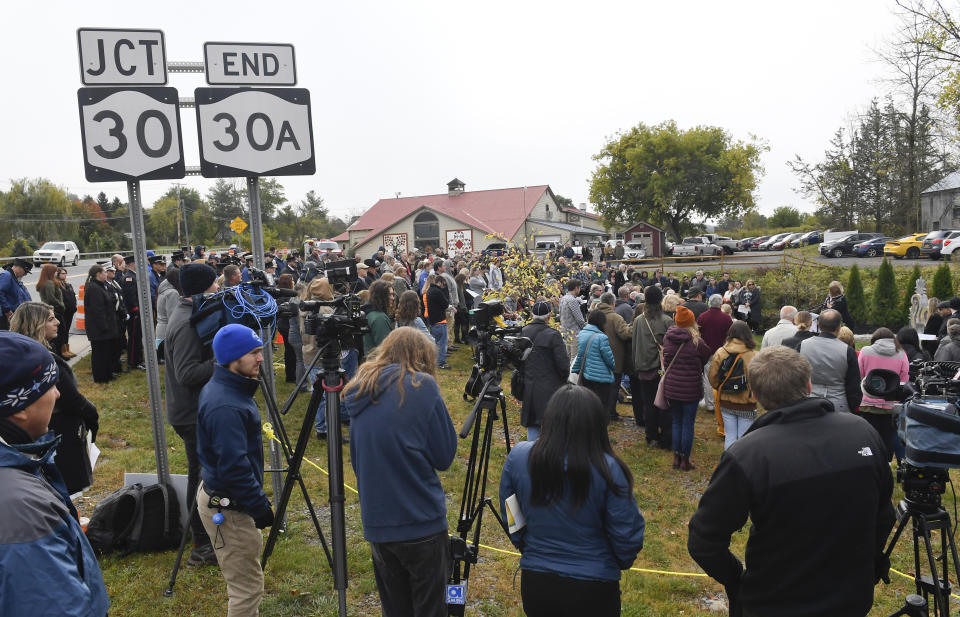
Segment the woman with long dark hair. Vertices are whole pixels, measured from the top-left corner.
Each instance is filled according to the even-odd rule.
[[[107,383],[113,379],[113,370],[120,333],[115,297],[106,286],[106,274],[102,266],[94,265],[90,267],[84,289],[84,302],[86,322],[86,335],[91,345],[91,362],[93,378],[96,383]]]
[[[285,380],[288,383],[296,383],[297,379],[296,373],[298,356],[297,351],[289,340],[290,318],[288,313],[284,312],[283,316],[278,317],[277,322],[277,329],[283,341],[284,351],[284,358]],[[289,273],[283,273],[277,279],[277,287],[281,289],[286,289],[290,290],[294,289],[294,282],[293,275]],[[291,298],[283,298],[278,301],[278,304],[286,304],[290,307],[294,306],[290,302]]]
[[[370,287],[369,305],[366,315],[370,331],[363,335],[364,354],[369,355],[389,334],[393,328],[393,320],[395,300],[392,282],[382,281],[375,281]]]
[[[62,290],[57,273],[57,266],[53,264],[43,264],[36,286],[41,302],[50,305],[53,309],[58,322],[63,322],[65,309]],[[67,342],[61,338],[58,330],[58,336],[49,344],[55,355],[63,357],[63,347]],[[44,345],[48,343],[43,340]]]
[[[631,567],[643,545],[644,521],[632,493],[633,481],[631,471],[612,449],[606,430],[606,413],[599,397],[585,388],[568,384],[560,388],[549,400],[538,440],[518,443],[507,457],[501,477],[500,498],[504,520],[511,521],[511,541],[521,552],[521,593],[525,615],[535,617],[616,616],[620,614],[620,571]]]
[[[828,287],[828,295],[824,301],[822,306],[822,310],[833,309],[838,311],[841,315],[843,323],[852,330],[855,326],[854,319],[850,313],[842,284],[838,281],[832,281]]]
[[[396,320],[395,327],[412,327],[422,332],[429,337],[433,343],[433,339],[420,314],[420,301],[416,292],[411,290],[407,290],[402,293],[399,300],[396,312]]]
[[[95,442],[99,426],[98,409],[79,392],[76,379],[68,363],[57,354],[53,354],[58,370],[57,388],[60,394],[54,405],[53,412],[49,422],[49,428],[62,438],[54,461],[64,480],[68,493],[72,494],[89,487],[92,482],[92,472],[87,451],[86,434],[90,432],[91,440]],[[39,302],[25,302],[17,308],[11,321],[11,330],[35,340],[49,349],[57,340],[59,323],[53,307],[48,304]]]

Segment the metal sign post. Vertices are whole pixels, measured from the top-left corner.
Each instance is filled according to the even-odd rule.
[[[158,482],[165,485],[169,485],[169,471],[164,419],[161,403],[161,395],[159,377],[159,367],[155,343],[155,333],[149,283],[149,272],[146,261],[146,244],[139,181],[127,182],[136,271],[141,325],[144,342],[144,352],[154,444]]]
[[[92,87],[80,88],[77,93],[86,179],[91,182],[123,181],[127,182],[132,239],[134,251],[141,324],[158,482],[169,484],[170,478],[155,339],[154,318],[149,284],[143,211],[139,181],[151,179],[181,179],[185,173],[177,90],[161,86],[167,82],[166,57],[163,32],[158,30],[82,28],[76,31],[82,83]]]
[[[265,255],[259,191],[259,176],[248,176],[247,181],[248,203],[250,211],[252,249],[255,267],[263,271],[265,263]],[[272,339],[263,341],[263,349],[264,363],[269,369],[263,372],[263,378],[269,390],[265,395],[273,396],[275,392]],[[284,462],[281,456],[280,448],[276,441],[270,439],[270,456],[271,468],[276,470],[284,468]],[[282,472],[271,473],[274,495],[280,495],[283,487]],[[277,521],[281,525],[285,525],[285,521]]]

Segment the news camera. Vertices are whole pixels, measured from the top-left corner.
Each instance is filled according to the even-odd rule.
[[[949,468],[960,468],[960,362],[914,362],[910,368],[910,381],[901,384],[898,372],[882,369],[871,370],[861,382],[866,393],[896,403],[893,410],[897,421],[897,430],[905,449],[905,460],[898,465],[896,479],[903,486],[904,498],[896,507],[897,525],[884,553],[887,564],[900,536],[908,526],[912,528],[916,595],[908,596],[905,606],[893,615],[929,615],[944,617],[949,615],[952,585],[949,570],[953,569],[953,576],[960,574],[960,560],[954,539],[953,523],[940,500],[950,482]],[[921,554],[927,557],[927,575],[922,571]],[[932,598],[932,611],[926,610]]]
[[[477,308],[471,310],[469,314],[471,328],[467,336],[468,343],[475,346],[474,354],[475,368],[484,371],[500,371],[509,366],[521,369],[532,347],[532,342],[529,338],[517,336],[521,331],[521,326],[499,326],[495,319],[504,313],[504,306],[500,301],[490,300],[479,304]]]
[[[193,297],[194,309],[190,321],[204,345],[211,343],[218,330],[227,324],[237,323],[245,325],[259,333],[265,340],[273,335],[278,315],[289,315],[288,311],[280,314],[276,298],[296,297],[294,290],[282,289],[269,285],[266,273],[251,266],[249,270],[251,280],[234,287],[229,287],[209,295],[197,295]]]

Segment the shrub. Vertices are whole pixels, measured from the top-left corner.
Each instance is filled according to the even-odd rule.
[[[895,331],[906,322],[901,317],[901,310],[898,291],[892,265],[884,258],[879,267],[877,281],[872,298],[872,314],[868,317],[872,325],[889,327]]]
[[[951,299],[954,294],[950,266],[943,262],[937,269],[934,276],[932,286],[932,295],[938,298],[942,301]]]
[[[868,322],[867,300],[865,294],[859,268],[856,264],[851,268],[846,289],[846,297],[849,311],[856,324],[864,324]]]

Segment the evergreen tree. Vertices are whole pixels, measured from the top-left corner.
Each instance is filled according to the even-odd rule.
[[[858,266],[856,264],[851,267],[846,291],[846,297],[849,311],[852,317],[857,324],[863,324],[868,322],[868,317],[867,302]]]
[[[874,325],[888,327],[895,331],[902,325],[899,297],[892,265],[884,257],[878,271],[878,276],[872,299],[872,319]]]
[[[916,282],[921,276],[920,268],[916,264],[909,276],[909,281],[902,298],[901,303],[899,317],[899,325],[904,325],[909,324],[910,320],[911,299],[915,292]]]
[[[950,267],[945,263],[941,263],[934,275],[932,286],[932,295],[942,301],[948,301],[954,294]]]

